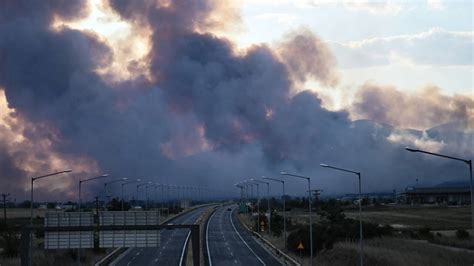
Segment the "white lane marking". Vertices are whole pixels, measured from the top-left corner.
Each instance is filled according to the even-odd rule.
[[[183,261],[185,253],[186,247],[187,244],[191,234],[191,232],[189,232],[185,241],[183,247],[181,254],[179,266],[182,266]]]
[[[203,214],[197,209],[194,211],[192,211],[188,213],[190,217],[185,218],[182,222],[178,222],[175,224],[185,224],[189,221],[191,220],[195,220],[200,216]],[[159,249],[159,253],[158,255],[159,257],[155,259],[155,263],[159,261],[163,251],[167,249],[169,241],[175,236],[176,232],[176,230],[180,230],[179,229],[175,229],[167,239],[162,248]],[[183,249],[182,252],[179,265],[182,265],[184,254],[183,254],[185,249]],[[191,232],[189,232],[188,236],[185,241],[184,247],[185,247],[188,241]],[[184,218],[186,214],[175,220],[180,220],[180,218]]]
[[[181,255],[180,260],[179,266],[182,266],[184,258],[186,247],[187,244],[191,235],[191,231],[190,229],[187,235],[186,239],[183,246]],[[195,222],[202,214],[203,213],[196,212],[196,217],[192,217]],[[185,221],[190,220],[191,217]]]
[[[231,214],[232,214],[234,210],[232,210],[229,214],[229,218],[233,227],[233,228],[239,237],[247,247],[255,256],[262,264],[262,265],[266,265],[263,261],[251,248],[247,243],[242,237],[240,234],[237,230],[233,222]]]
[[[208,258],[209,266],[212,266],[211,256],[210,252],[209,243],[209,224],[210,224],[213,217],[217,212],[217,209],[211,216],[208,221],[207,225],[206,226],[206,242]]]

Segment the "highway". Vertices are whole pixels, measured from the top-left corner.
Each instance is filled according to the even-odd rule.
[[[236,205],[221,207],[212,214],[206,227],[206,238],[207,260],[207,265],[243,265],[247,266],[260,265],[281,265],[281,263],[277,260],[257,242],[253,237],[238,221],[235,213],[236,209]]]
[[[112,265],[122,266],[141,265],[181,265],[183,262],[184,248],[184,244],[190,232],[190,229],[174,229],[172,230],[163,230],[161,233],[161,245],[157,248],[133,248],[124,256],[113,262]],[[210,207],[202,207],[182,215],[177,218],[172,220],[171,223],[176,224],[192,224]]]

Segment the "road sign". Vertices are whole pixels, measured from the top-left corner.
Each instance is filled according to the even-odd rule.
[[[109,211],[107,212],[101,212],[99,221],[101,226],[114,225],[158,225],[160,222],[160,216],[158,211],[137,211],[133,212]]]
[[[93,248],[94,241],[93,232],[91,231],[77,231],[55,232],[45,231],[45,243],[44,245],[45,249],[60,249],[83,248]],[[45,217],[45,228],[62,227],[93,226],[93,217],[91,213],[85,212],[48,212]]]
[[[89,248],[93,248],[94,245],[93,240],[93,231],[86,232],[80,231],[72,231],[68,232],[45,232],[45,238],[44,249],[56,249]]]
[[[157,247],[160,243],[160,230],[122,230],[118,231],[114,230],[101,230],[100,233],[99,244],[101,248],[120,247]],[[138,225],[160,225],[160,219],[159,212],[155,211],[122,212],[118,211],[116,212],[104,212],[100,213],[100,226],[127,225],[131,226]]]
[[[300,240],[300,242],[297,248],[299,250],[303,250],[304,248],[303,244]]]

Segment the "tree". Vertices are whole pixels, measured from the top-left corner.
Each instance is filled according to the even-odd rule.
[[[281,236],[283,228],[283,224],[284,220],[282,216],[277,213],[278,212],[273,211],[271,217],[271,228],[273,235],[278,237]]]
[[[122,201],[117,199],[118,198],[113,198],[109,205],[107,209],[110,211],[121,211],[122,209]],[[124,210],[127,211],[130,209],[130,206],[128,202],[124,202]]]

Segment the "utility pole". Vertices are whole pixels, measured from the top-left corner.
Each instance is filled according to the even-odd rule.
[[[99,198],[98,196],[95,197],[96,209],[96,214],[98,217],[99,213],[99,200],[98,202]]]
[[[316,205],[317,204],[318,204],[320,199],[319,197],[321,193],[322,192],[324,191],[320,189],[313,189],[309,191],[313,194],[315,201],[314,199]]]
[[[10,193],[7,194],[3,193],[1,195],[3,199],[3,205],[4,221],[4,225],[6,230],[7,224],[6,209],[6,205],[7,197],[11,196],[10,195]]]

